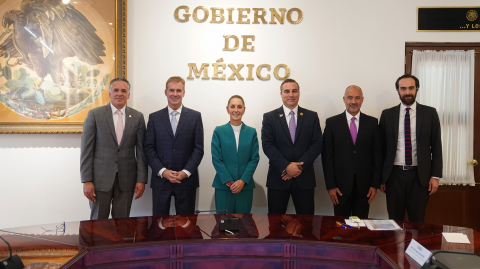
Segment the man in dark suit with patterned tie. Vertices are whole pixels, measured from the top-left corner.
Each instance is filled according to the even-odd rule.
[[[168,101],[168,106],[161,110],[150,114],[145,137],[145,154],[152,171],[151,181],[153,204],[153,215],[169,215],[171,198],[175,196],[175,207],[177,215],[194,214],[195,210],[196,190],[199,186],[199,177],[197,169],[203,157],[204,151],[204,135],[201,114],[182,105],[182,101],[185,94],[185,82],[180,76],[167,79],[165,94]]]
[[[285,214],[290,196],[291,196],[296,210],[296,214],[314,214],[314,189],[316,185],[315,174],[313,163],[320,154],[322,149],[322,133],[317,113],[298,106],[300,94],[300,87],[294,79],[285,79],[280,86],[280,94],[284,106],[264,114],[261,134],[264,153],[269,159],[269,167],[267,179],[268,214]]]
[[[115,78],[110,83],[109,96],[111,100],[110,104],[90,110],[84,123],[81,141],[81,178],[84,194],[89,200],[91,211],[90,219],[107,219],[111,213],[113,218],[124,218],[129,217],[133,196],[138,200],[143,194],[148,175],[147,164],[143,150],[143,142],[145,130],[145,123],[143,114],[127,106],[126,102],[130,95],[130,84],[125,78]]]
[[[429,196],[437,191],[443,168],[442,157],[441,130],[438,114],[435,108],[419,104],[415,101],[419,86],[419,81],[414,75],[406,74],[397,79],[395,85],[402,104],[383,110],[380,120],[380,126],[382,134],[384,164],[383,166],[381,190],[386,193],[387,207],[389,218],[402,221],[407,211],[409,221],[423,223]]]
[[[325,127],[322,158],[324,175],[327,189],[334,206],[335,216],[357,216],[361,218],[368,218],[369,206],[375,197],[381,182],[381,169],[382,161],[380,132],[377,119],[360,112],[364,97],[360,87],[354,85],[347,87],[343,98],[346,108],[345,112],[327,119]]]

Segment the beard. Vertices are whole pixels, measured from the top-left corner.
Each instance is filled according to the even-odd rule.
[[[408,106],[412,105],[415,102],[416,98],[416,92],[414,95],[410,95],[410,94],[402,96],[399,94],[400,99],[402,102],[403,103]],[[406,99],[407,97],[411,97],[410,99]]]
[[[360,110],[360,106],[356,105],[358,106],[354,107],[348,106],[347,111],[351,114],[353,115],[354,114],[358,113]]]

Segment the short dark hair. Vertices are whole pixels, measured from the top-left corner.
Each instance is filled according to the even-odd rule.
[[[298,88],[299,91],[300,89],[300,87],[298,83],[293,79],[287,78],[289,79],[285,79],[282,83],[280,87],[281,92],[282,90],[282,88],[285,83],[288,83],[293,82],[297,84]]]
[[[237,98],[241,100],[243,104],[244,107],[245,105],[245,103],[243,98],[239,95],[234,95],[230,97],[228,101],[227,106],[228,106],[231,100]]]
[[[418,78],[417,78],[413,75],[409,74],[405,74],[401,76],[396,80],[395,85],[395,86],[398,91],[399,87],[399,81],[402,79],[407,78],[411,78],[415,81],[415,85],[418,90],[419,86],[419,82]]]
[[[110,91],[112,90],[112,86],[114,82],[118,81],[122,81],[126,83],[127,83],[128,87],[128,91],[130,91],[130,88],[131,86],[128,80],[122,77],[118,77],[116,78],[115,78],[110,81],[109,90]]]

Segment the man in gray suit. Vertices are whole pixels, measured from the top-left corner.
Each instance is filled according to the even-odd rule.
[[[112,218],[120,218],[129,217],[133,196],[137,199],[142,196],[147,182],[147,164],[143,150],[143,142],[145,130],[145,121],[142,113],[125,105],[130,96],[130,84],[125,78],[115,78],[110,83],[109,96],[111,100],[110,104],[90,110],[84,124],[81,140],[81,178],[84,194],[89,200],[91,211],[90,219],[108,219],[111,208]]]

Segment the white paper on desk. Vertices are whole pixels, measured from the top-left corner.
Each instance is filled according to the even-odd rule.
[[[465,234],[461,233],[451,233],[443,232],[442,234],[448,243],[461,243],[470,244],[470,242],[468,238]]]
[[[361,221],[357,223],[358,222],[354,222],[349,219],[345,219],[345,222],[346,224],[351,226],[355,228],[356,227],[360,226],[361,227],[366,227],[365,222],[364,224],[363,220],[359,220]],[[358,224],[360,225],[357,225]]]

